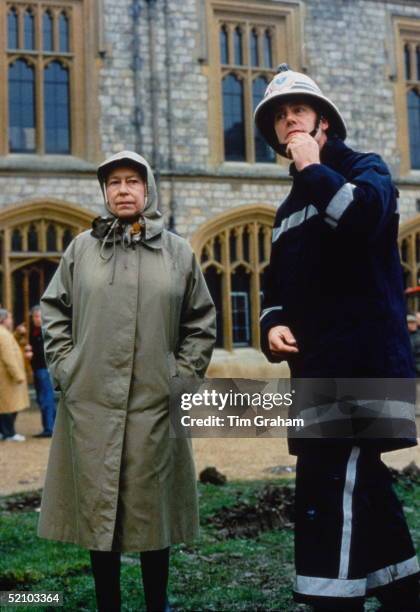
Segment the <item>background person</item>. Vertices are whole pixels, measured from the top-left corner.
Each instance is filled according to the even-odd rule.
[[[120,610],[120,552],[140,552],[142,575],[147,611],[168,610],[166,591],[168,579],[169,546],[191,540],[198,534],[196,480],[190,440],[169,438],[169,396],[180,376],[201,377],[207,368],[215,340],[215,310],[199,266],[189,245],[185,240],[165,230],[162,217],[158,210],[155,180],[147,160],[133,152],[124,151],[106,160],[98,169],[98,178],[110,216],[94,220],[92,232],[87,231],[76,237],[65,252],[58,269],[42,299],[46,357],[55,381],[61,392],[42,501],[39,529],[39,536],[78,544],[90,550],[99,610]]]
[[[406,318],[407,320],[407,327],[409,332],[410,342],[415,363],[416,373],[417,377],[420,377],[420,332],[418,328],[418,324],[416,315],[409,314]]]
[[[349,430],[347,437],[336,439],[294,438],[288,441],[291,452],[297,454],[295,546],[296,579],[294,593],[295,600],[310,604],[317,610],[361,611],[366,596],[376,595],[387,611],[413,611],[419,609],[418,588],[419,566],[400,503],[393,490],[389,472],[380,459],[381,452],[415,445],[413,363],[405,320],[406,309],[397,241],[398,226],[397,193],[387,167],[378,155],[355,152],[345,145],[346,127],[339,110],[307,75],[295,72],[283,64],[267,90],[255,113],[257,128],[276,152],[291,159],[292,189],[278,209],[274,226],[271,257],[264,283],[264,302],[261,317],[262,348],[270,362],[288,361],[295,384],[304,389],[306,379],[324,380],[330,388],[335,388],[334,379],[408,379],[409,397],[394,404],[402,408],[387,422],[390,431],[396,422],[405,424],[409,433],[406,437],[357,439],[357,430],[353,430],[352,412],[342,413]],[[327,394],[317,402],[304,404],[300,416],[316,411],[325,432],[337,427],[330,415],[336,415]]]
[[[33,352],[31,363],[33,374],[33,378],[37,401],[41,411],[42,423],[42,431],[34,436],[37,438],[50,438],[52,435],[56,413],[54,390],[46,363],[44,351],[44,346],[42,334],[42,319],[40,306],[36,305],[31,310],[30,344]]]
[[[17,412],[29,407],[29,398],[25,370],[24,359],[20,348],[12,333],[13,327],[13,318],[11,313],[5,309],[1,308],[0,311],[0,437],[5,441],[23,442],[26,437],[15,432],[15,425]]]
[[[21,323],[15,327],[14,332],[14,336],[20,347],[24,357],[24,361],[25,367],[26,377],[28,385],[33,384],[33,375],[31,365],[31,360],[33,355],[32,348],[29,343],[29,337],[27,328],[25,324]]]

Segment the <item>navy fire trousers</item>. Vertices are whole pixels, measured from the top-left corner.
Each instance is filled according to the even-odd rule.
[[[401,610],[418,609],[412,607],[418,582],[419,566],[400,502],[393,490],[389,471],[382,462],[378,450],[354,447],[321,449],[316,452],[300,453],[298,457],[296,480],[296,511],[295,544],[296,581],[294,591],[295,600],[328,610],[340,611],[362,609],[365,597],[373,595],[391,609],[396,598]]]

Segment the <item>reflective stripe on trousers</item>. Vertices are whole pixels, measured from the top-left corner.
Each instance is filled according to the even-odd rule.
[[[378,453],[360,447],[342,448],[337,444],[336,448],[331,448],[315,453],[301,454],[298,458],[296,481],[296,510],[295,543],[296,578],[294,592],[296,601],[317,604],[328,599],[332,603],[335,599],[341,606],[346,602],[363,601],[366,595],[400,579],[417,573],[419,569],[413,546],[400,503],[392,488],[390,476]]]

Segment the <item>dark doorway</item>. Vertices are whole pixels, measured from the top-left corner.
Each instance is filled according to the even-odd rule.
[[[57,267],[58,263],[44,259],[40,259],[15,271],[12,277],[13,312],[15,325],[22,323],[29,324],[29,312],[32,307],[40,302],[41,297],[49,283]]]

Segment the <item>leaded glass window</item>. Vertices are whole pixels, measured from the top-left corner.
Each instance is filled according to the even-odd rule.
[[[265,90],[275,73],[273,66],[279,49],[278,36],[283,26],[278,23],[271,23],[269,19],[257,18],[254,14],[248,17],[241,12],[240,19],[229,18],[224,14],[218,21],[218,30],[219,52],[217,56],[219,64],[220,86],[220,100],[217,104],[222,114],[220,124],[223,128],[223,138],[217,142],[223,160],[229,162],[275,162],[277,158],[274,152],[269,149],[254,128],[253,115],[256,105],[263,97]]]
[[[34,152],[36,147],[35,136],[35,74],[34,67],[24,60],[20,59],[9,65],[9,76],[8,80],[9,90],[9,147],[11,152]]]
[[[70,132],[69,109],[69,76],[68,69],[56,61],[49,63],[45,69],[44,84],[44,106],[45,128],[45,149],[47,153],[70,153]]]
[[[53,19],[51,13],[47,10],[43,15],[43,51],[53,51]]]
[[[33,50],[35,47],[35,43],[34,20],[34,16],[30,10],[25,12],[24,19],[24,48],[27,50]]]
[[[267,208],[261,210],[257,207],[245,214],[240,211],[236,213],[229,213],[219,220],[213,229],[209,229],[202,241],[195,246],[208,287],[216,307],[217,323],[217,335],[216,346],[230,350],[234,348],[250,346],[259,349],[259,320],[261,305],[261,279],[269,261],[271,246],[271,227],[274,219],[275,211]]]
[[[235,75],[229,74],[223,81],[223,109],[224,129],[225,159],[229,161],[241,161],[245,159],[245,144],[244,121],[244,99],[243,84]]]
[[[18,18],[17,13],[15,9],[11,9],[8,13],[7,19],[8,33],[8,49],[18,49]]]
[[[61,13],[59,19],[59,48],[60,52],[69,52],[70,48],[69,47],[69,22],[67,16],[63,13]]]

